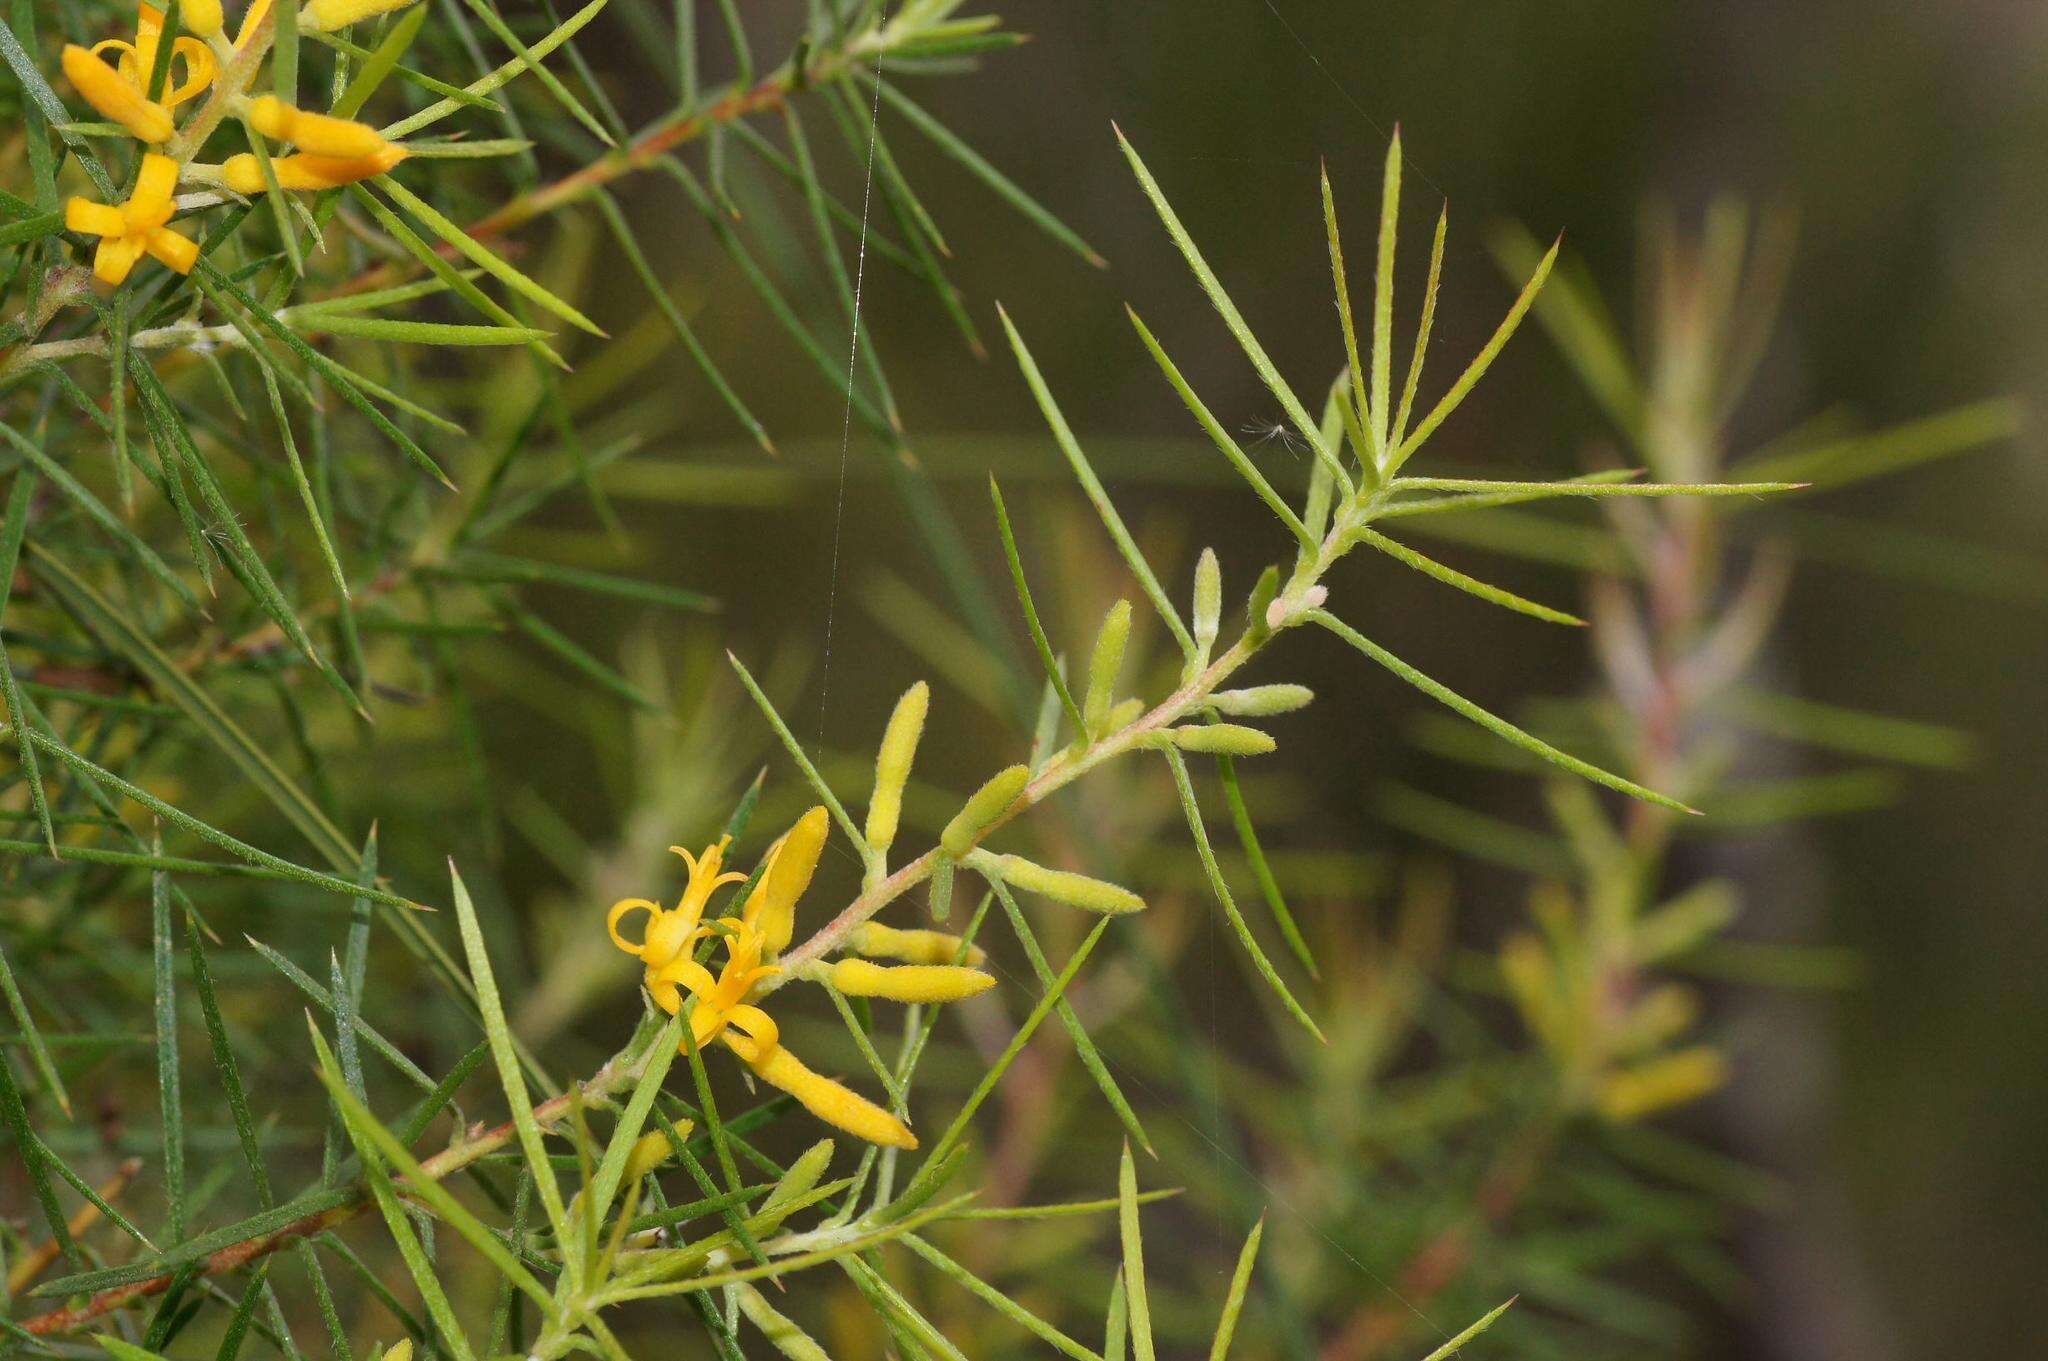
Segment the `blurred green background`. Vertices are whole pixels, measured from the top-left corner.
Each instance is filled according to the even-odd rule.
[[[1452,226],[1438,336],[1451,354],[1475,347],[1511,295],[1481,242],[1503,217],[1564,238],[1619,307],[1629,300],[1643,205],[1662,201],[1687,218],[1723,190],[1798,210],[1801,246],[1778,340],[1734,429],[1737,451],[1813,413],[1840,407],[1875,426],[1996,393],[2039,407],[2048,348],[2040,227],[2048,201],[2048,10],[2003,0],[1702,4],[1197,0],[1091,4],[1006,5],[1004,19],[1035,38],[982,79],[913,85],[928,106],[1066,218],[1112,262],[1098,274],[1046,243],[908,132],[896,139],[954,248],[953,270],[986,334],[1003,299],[1134,522],[1181,578],[1195,545],[1217,539],[1227,571],[1247,572],[1272,543],[1233,544],[1255,529],[1129,330],[1119,304],[1134,303],[1226,423],[1271,422],[1277,414],[1186,276],[1115,151],[1113,118],[1140,149],[1284,370],[1316,390],[1339,361],[1314,176],[1325,158],[1355,235],[1366,239],[1387,135],[1398,120],[1407,151],[1411,244],[1447,198]],[[1731,999],[1741,1078],[1705,1117],[1715,1140],[1791,1178],[1784,1214],[1742,1227],[1739,1256],[1758,1281],[1756,1310],[1714,1343],[1728,1355],[1882,1358],[1992,1354],[2037,1331],[2038,1282],[2048,1267],[2048,923],[2038,903],[2048,873],[2048,567],[2039,437],[2030,429],[2016,444],[1831,498],[1826,508],[1925,538],[1920,584],[1822,566],[1804,567],[1770,666],[1805,695],[1969,728],[1984,744],[1974,770],[1911,779],[1894,807],[1806,825],[1744,851],[1743,874],[1762,891],[1748,935],[1849,946],[1862,962],[1853,986],[1787,997],[1744,990]],[[760,508],[674,513],[675,575],[728,601],[718,635],[740,650],[833,649],[798,713],[829,741],[858,744],[921,663],[887,627],[892,590],[944,595],[898,513],[859,442],[841,458],[839,405],[820,387],[787,383],[788,358],[736,278],[706,273],[698,322],[787,447],[779,474],[733,447],[734,487],[767,486]],[[1070,495],[1052,446],[1009,361],[977,362],[901,274],[871,269],[864,302],[919,453],[980,546],[994,543],[980,478],[992,466],[1030,510],[1030,536],[1093,530],[1057,510]],[[1492,618],[1406,575],[1352,563],[1346,581],[1363,627],[1482,702],[1506,706],[1589,683],[1578,639]],[[1394,775],[1443,790],[1446,776],[1403,743],[1400,726],[1421,700],[1332,656],[1309,656],[1325,699],[1282,749],[1327,815],[1288,834],[1294,847],[1400,845],[1374,816],[1372,790]],[[1441,457],[1542,475],[1574,471],[1602,425],[1553,350],[1531,329],[1433,445]],[[660,453],[691,459],[734,435],[719,409],[674,359],[679,426]],[[700,225],[647,187],[637,212],[664,223],[667,258],[712,252]],[[1465,778],[1457,794],[1523,821],[1538,817],[1534,784]],[[1570,578],[1462,552],[1494,579],[1556,600]],[[965,745],[1002,729],[957,700],[938,705],[935,730]],[[1478,875],[1479,910],[1510,911],[1521,886]],[[1106,599],[1059,599],[1055,612],[1078,637]],[[1410,306],[1420,279],[1416,244],[1401,275]]]

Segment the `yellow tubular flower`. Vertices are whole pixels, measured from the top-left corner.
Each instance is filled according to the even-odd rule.
[[[722,856],[730,837],[724,837],[697,856],[674,845],[669,849],[683,858],[690,870],[688,883],[676,908],[665,910],[643,898],[627,898],[615,903],[608,914],[607,929],[616,947],[643,960],[650,984],[657,973],[681,957],[703,932],[702,917],[711,894],[725,883],[742,881],[747,877],[736,872],[722,872]],[[623,918],[636,911],[645,911],[649,918],[643,939],[637,944],[623,937],[619,928]]]
[[[795,905],[808,887],[829,834],[829,815],[823,806],[812,806],[770,849],[765,870],[741,912],[745,925],[758,933],[768,956],[780,955],[792,937]]]
[[[416,0],[310,0],[299,13],[300,26],[317,31],[328,32],[408,6]]]
[[[727,1032],[724,1042],[764,1081],[796,1097],[813,1115],[870,1143],[909,1150],[919,1147],[916,1137],[900,1119],[841,1084],[810,1069],[788,1049],[779,1045],[764,1050],[739,1034]]]
[[[116,207],[74,197],[66,205],[66,229],[101,237],[95,258],[94,275],[109,285],[120,285],[145,253],[181,274],[189,273],[198,257],[198,244],[166,226],[176,210],[173,198],[178,172],[177,163],[168,157],[153,153],[145,155],[134,191],[123,205]]]
[[[649,977],[649,988],[659,1006],[672,1014],[679,1009],[682,990],[696,998],[690,1016],[692,1033],[700,1050],[732,1026],[766,1049],[779,1043],[779,1028],[770,1016],[745,1001],[756,983],[781,971],[775,966],[761,964],[762,944],[759,934],[741,924],[727,939],[728,961],[715,980],[706,968],[685,954]]]
[[[993,985],[993,976],[975,969],[950,965],[915,965],[881,966],[859,959],[839,959],[824,972],[833,986],[849,996],[876,997],[907,1003],[926,1004],[951,1002],[977,995]]]
[[[357,121],[300,110],[274,96],[266,95],[250,102],[248,110],[249,121],[260,133],[275,140],[291,142],[317,156],[351,159],[371,157],[383,151],[389,143],[373,128]]]
[[[321,190],[335,188],[380,174],[393,168],[410,154],[406,147],[389,142],[381,151],[368,157],[342,158],[302,153],[271,158],[272,169],[282,190]],[[255,154],[246,152],[232,156],[220,166],[222,181],[235,192],[249,197],[266,191],[267,185]]]
[[[847,937],[848,947],[860,955],[898,960],[906,963],[935,965],[963,963],[977,967],[986,961],[986,953],[979,946],[967,945],[964,960],[961,953],[964,942],[958,936],[926,929],[898,929],[870,921],[855,928]]]
[[[198,94],[212,83],[217,70],[213,53],[201,39],[208,36],[193,19],[198,6],[187,4],[181,12],[186,29],[199,32],[197,37],[181,36],[173,43],[173,59],[160,106],[168,110]],[[149,4],[139,4],[135,42],[111,39],[98,43],[90,50],[94,58],[111,49],[120,53],[114,69],[140,97],[147,98],[164,27],[164,13]],[[182,59],[185,64],[184,79],[177,79],[176,62]],[[214,31],[218,30],[219,8],[216,0],[213,4]],[[203,21],[207,16],[201,11],[197,17]]]
[[[141,141],[154,145],[167,140],[175,129],[168,108],[146,98],[139,88],[86,49],[68,43],[62,51],[61,65],[66,77],[81,97],[99,113],[120,125]]]

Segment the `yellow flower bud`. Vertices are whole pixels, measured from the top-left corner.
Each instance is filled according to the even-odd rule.
[[[743,920],[761,934],[764,953],[771,957],[786,949],[793,933],[795,904],[808,887],[829,834],[829,815],[823,806],[813,806],[770,849],[766,867],[742,911]]]
[[[835,1142],[829,1138],[818,1141],[795,1160],[770,1192],[755,1219],[753,1230],[757,1237],[766,1237],[775,1233],[794,1206],[815,1188],[829,1165],[835,1149]]]
[[[303,153],[272,157],[271,166],[281,188],[287,190],[321,190],[335,188],[390,171],[410,154],[406,147],[388,142],[379,152],[364,157],[344,158]],[[235,192],[249,197],[267,191],[260,164],[254,154],[245,152],[229,157],[221,166],[222,181]]]
[[[223,10],[220,0],[181,0],[179,11],[182,27],[189,33],[201,39],[209,39],[221,32],[223,25]]]
[[[1140,896],[1120,886],[1073,872],[1054,870],[1014,855],[990,857],[986,866],[1011,887],[1036,894],[1089,911],[1113,915],[1142,910],[1147,905]]]
[[[928,710],[929,686],[921,680],[903,694],[891,715],[876,759],[876,776],[865,825],[865,837],[872,850],[886,851],[893,843],[898,829],[903,791],[910,772]]]
[[[839,959],[826,971],[832,985],[849,996],[874,997],[906,1003],[927,1004],[952,1002],[976,995],[991,987],[995,980],[988,974],[975,969],[949,965],[911,965],[881,966],[858,959]]]
[[[1235,724],[1210,724],[1177,727],[1169,730],[1166,735],[1177,747],[1190,752],[1238,756],[1249,756],[1269,753],[1276,749],[1277,744],[1271,736],[1259,730]]]
[[[1241,689],[1218,691],[1210,695],[1210,702],[1219,712],[1230,715],[1260,717],[1296,711],[1313,702],[1314,692],[1308,687],[1296,684],[1272,684]]]
[[[1099,630],[1091,659],[1083,715],[1088,737],[1095,738],[1107,731],[1107,722],[1130,631],[1131,609],[1128,600],[1118,600],[1106,614]]]
[[[942,831],[941,845],[946,854],[955,858],[965,854],[984,831],[1003,814],[1023,791],[1030,778],[1029,768],[1019,763],[998,772],[970,797]]]
[[[408,1337],[402,1339],[384,1351],[380,1361],[412,1361],[414,1348],[412,1340]]]
[[[869,1142],[888,1147],[914,1149],[919,1146],[916,1137],[900,1119],[837,1082],[811,1070],[787,1048],[778,1044],[765,1050],[743,1036],[728,1031],[725,1042],[764,1081],[793,1096],[816,1117]]]
[[[847,937],[849,948],[864,956],[892,959],[912,964],[950,964],[961,963],[978,966],[986,960],[986,954],[979,946],[966,945],[959,936],[926,929],[899,929],[870,921],[855,928]]]
[[[66,77],[81,97],[103,116],[119,124],[140,140],[153,145],[166,141],[175,129],[167,108],[146,98],[138,88],[85,48],[67,43],[61,54],[61,66]]]
[[[1603,1079],[1594,1101],[1601,1114],[1613,1121],[1628,1122],[1696,1100],[1723,1085],[1730,1072],[1725,1057],[1717,1050],[1703,1046],[1676,1052],[1629,1069],[1614,1072]]]
[[[661,1166],[672,1154],[673,1148],[665,1132],[657,1130],[645,1133],[637,1140],[628,1156],[624,1175],[627,1183],[636,1182]],[[689,1126],[687,1122],[680,1122],[677,1127],[679,1133],[687,1133]]]
[[[301,26],[315,31],[328,32],[411,5],[415,0],[310,0],[300,12],[299,21]]]
[[[248,113],[249,121],[260,133],[275,140],[292,142],[307,152],[320,156],[347,159],[373,157],[389,144],[373,127],[356,121],[300,110],[275,96],[265,95],[251,102]]]

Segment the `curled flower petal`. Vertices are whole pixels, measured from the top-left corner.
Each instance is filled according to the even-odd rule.
[[[66,77],[81,97],[102,115],[119,124],[140,140],[153,145],[167,140],[175,129],[169,111],[162,105],[149,100],[116,70],[82,47],[67,43],[61,55],[61,66]]]
[[[631,943],[620,934],[619,925],[626,915],[637,910],[648,912],[650,923],[662,910],[650,900],[638,898],[628,898],[621,900],[612,907],[607,917],[607,930],[615,946],[625,952],[637,956],[641,955],[645,947],[645,931],[640,944]]]

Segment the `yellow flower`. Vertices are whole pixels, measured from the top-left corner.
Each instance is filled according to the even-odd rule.
[[[287,190],[324,190],[338,187],[387,172],[410,155],[406,147],[388,142],[380,152],[366,157],[342,158],[304,153],[272,157],[271,164],[280,188]],[[267,187],[260,164],[253,153],[244,152],[230,157],[220,167],[220,180],[236,193],[252,196],[266,191]]]
[[[689,1017],[696,1046],[700,1049],[724,1033],[728,1026],[735,1027],[763,1047],[772,1048],[779,1040],[779,1029],[770,1016],[746,1001],[756,983],[781,971],[777,966],[762,964],[763,942],[758,932],[743,924],[735,924],[727,938],[728,960],[716,980],[707,969],[685,953],[649,977],[649,989],[658,1005],[673,1015],[680,1007],[681,993],[686,991],[696,1000]]]
[[[346,159],[359,159],[379,155],[390,145],[373,127],[357,121],[301,110],[273,95],[265,95],[251,101],[248,107],[249,122],[262,134],[275,140],[295,143],[306,152],[319,156]]]
[[[914,1149],[918,1141],[902,1119],[840,1083],[810,1069],[782,1044],[779,1024],[754,1002],[763,982],[782,973],[774,962],[792,938],[796,904],[810,883],[830,832],[830,816],[823,806],[808,809],[767,852],[758,881],[737,915],[704,923],[710,898],[720,886],[748,877],[722,868],[728,837],[695,855],[673,847],[690,865],[690,880],[676,908],[665,910],[647,899],[625,898],[612,907],[607,924],[613,943],[645,964],[645,984],[656,1005],[674,1016],[688,1003],[691,1041],[698,1048],[721,1042],[764,1081],[796,1097],[813,1115],[872,1143]],[[962,957],[978,964],[984,957],[958,938],[927,931],[901,931],[866,922],[847,936],[846,945],[858,953],[917,961],[900,967],[884,967],[861,960],[815,961],[801,974],[806,980],[832,983],[848,994],[919,1003],[939,1003],[973,996],[994,984],[988,973],[950,963]],[[727,958],[716,976],[697,956],[699,944],[714,934],[722,936]],[[644,937],[636,943],[620,933],[622,919],[643,910],[649,916]]]
[[[172,196],[179,172],[175,160],[152,152],[144,157],[134,190],[126,202],[117,207],[73,196],[66,205],[66,229],[102,237],[94,262],[95,277],[112,286],[123,282],[142,255],[147,254],[179,273],[189,273],[198,257],[198,244],[166,226],[177,209]]]
[[[731,838],[725,836],[696,856],[678,845],[668,848],[684,859],[691,872],[684,892],[675,909],[664,910],[642,897],[622,899],[611,908],[606,925],[615,946],[643,960],[650,985],[657,973],[685,954],[704,933],[703,915],[710,896],[723,884],[744,881],[747,876],[737,872],[722,872],[723,853]],[[636,945],[622,936],[619,929],[622,919],[636,911],[644,911],[650,915],[642,941]]]

